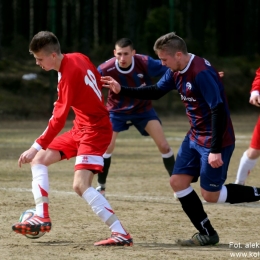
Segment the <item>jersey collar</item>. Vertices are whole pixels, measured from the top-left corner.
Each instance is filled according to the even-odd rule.
[[[187,65],[183,70],[182,70],[178,72],[182,74],[185,73],[189,68],[191,63],[195,56],[194,54],[189,53],[191,56],[189,61]]]
[[[115,65],[117,69],[120,73],[125,74],[130,73],[133,69],[135,65],[135,61],[133,56],[132,59],[132,63],[130,68],[128,69],[130,70],[121,70],[118,63],[118,61],[116,58]]]

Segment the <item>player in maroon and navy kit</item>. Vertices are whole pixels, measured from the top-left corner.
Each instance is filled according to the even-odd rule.
[[[130,246],[133,244],[132,238],[123,227],[106,199],[97,191],[91,185],[94,174],[101,172],[103,167],[103,155],[107,148],[111,140],[112,134],[112,129],[107,109],[103,103],[101,91],[100,75],[88,57],[79,53],[61,54],[59,41],[53,33],[46,31],[42,31],[35,35],[32,40],[29,47],[30,53],[33,54],[37,64],[47,71],[52,70],[58,71],[58,98],[55,104],[52,116],[49,121],[48,125],[42,135],[37,138],[32,146],[26,151],[22,153],[18,161],[20,167],[26,163],[31,163],[32,179],[32,190],[36,205],[36,211],[37,215],[32,218],[21,223],[13,224],[12,229],[16,232],[22,234],[41,231],[42,232],[49,232],[51,229],[51,220],[49,216],[48,197],[49,190],[48,171],[48,166],[61,160],[76,157],[73,187],[76,193],[80,196],[90,205],[92,209],[109,227],[112,233],[111,237],[96,243],[93,245],[100,246],[115,246],[119,245]],[[71,107],[75,114],[72,130],[57,136],[64,126]]]
[[[105,196],[106,181],[111,161],[112,153],[115,147],[116,138],[120,132],[127,130],[133,124],[144,137],[150,135],[153,139],[158,148],[161,153],[164,165],[170,177],[171,176],[175,160],[173,152],[168,143],[164,135],[160,120],[155,111],[150,100],[140,100],[128,97],[109,91],[107,101],[107,106],[112,124],[113,130],[113,134],[111,142],[104,156],[104,166],[103,173],[98,174],[98,185],[97,190]],[[111,76],[117,80],[121,84],[125,86],[132,86],[151,85],[153,80],[156,77],[160,77],[166,72],[168,68],[162,65],[160,60],[156,60],[146,55],[136,54],[131,40],[127,38],[121,38],[115,44],[114,57],[97,67],[102,76]]]
[[[177,240],[177,243],[182,246],[196,246],[213,245],[219,242],[219,236],[211,224],[204,209],[201,201],[196,193],[192,188],[191,183],[197,181],[200,176],[201,193],[203,197],[207,202],[218,203],[232,203],[251,202],[260,200],[260,188],[231,184],[224,185],[227,175],[228,167],[235,145],[235,138],[223,84],[218,73],[207,60],[187,52],[186,42],[174,33],[170,33],[160,37],[155,43],[154,49],[160,59],[164,65],[170,68],[162,78],[154,85],[137,88],[123,87],[111,77],[102,77],[100,81],[104,82],[104,86],[108,87],[116,93],[140,99],[158,99],[167,93],[172,90],[177,90],[182,101],[186,108],[186,113],[189,119],[190,125],[190,129],[186,135],[181,145],[177,155],[173,173],[170,179],[170,184],[181,204],[184,211],[198,231],[191,239],[185,240]]]
[[[250,172],[254,167],[255,166],[260,155],[260,116],[259,116],[253,132],[251,142],[249,147],[243,154],[240,160],[239,168],[238,169],[235,183],[239,184],[244,185],[247,178]],[[250,93],[250,98],[249,103],[257,107],[260,107],[260,68],[257,69],[255,77],[253,81],[252,86]]]

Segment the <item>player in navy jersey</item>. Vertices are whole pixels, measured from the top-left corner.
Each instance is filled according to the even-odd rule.
[[[172,90],[177,90],[183,103],[186,108],[186,113],[189,119],[190,125],[190,129],[186,135],[180,147],[177,155],[173,173],[170,179],[170,184],[179,200],[184,211],[187,215],[198,232],[191,239],[185,240],[178,239],[177,244],[184,246],[196,246],[213,245],[219,242],[219,236],[211,224],[204,209],[201,201],[191,185],[192,182],[196,182],[200,176],[201,193],[206,202],[219,203],[233,203],[251,202],[260,200],[260,188],[245,186],[234,184],[224,184],[227,177],[228,166],[235,146],[235,138],[227,101],[223,85],[217,72],[211,65],[209,61],[188,52],[185,41],[174,33],[169,33],[158,38],[154,45],[154,49],[163,64],[169,68],[165,75],[154,85],[137,88],[123,87],[111,77],[103,77],[104,86],[108,87],[116,93],[140,99],[158,99],[167,93]]]
[[[103,156],[104,160],[104,164],[103,173],[98,174],[98,185],[97,190],[105,196],[106,181],[111,162],[112,153],[115,147],[115,143],[119,132],[128,130],[130,126],[134,125],[140,133],[144,136],[150,135],[153,139],[159,150],[161,152],[164,165],[170,177],[171,176],[175,160],[173,152],[168,143],[164,135],[160,120],[155,111],[150,100],[140,100],[133,98],[126,97],[109,90],[107,101],[107,107],[109,111],[113,129],[113,134],[111,142],[106,152]],[[132,86],[151,85],[153,82],[151,78],[160,77],[165,73],[168,68],[162,65],[161,61],[158,58],[157,60],[145,55],[136,54],[131,40],[127,38],[121,38],[115,44],[114,55],[115,57],[98,66],[98,70],[102,76],[111,76],[123,85],[128,86]]]

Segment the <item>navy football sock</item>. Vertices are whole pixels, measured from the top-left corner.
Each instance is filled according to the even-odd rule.
[[[211,236],[215,234],[216,232],[212,226],[204,210],[202,203],[200,199],[194,190],[192,192],[185,196],[179,199],[180,202],[184,211],[190,219],[193,224],[198,231],[202,234]]]
[[[246,202],[250,202],[259,201],[260,199],[260,189],[255,187],[249,186],[245,186],[237,184],[231,184],[233,183],[225,185],[227,189],[227,197],[226,202],[233,204]]]
[[[111,162],[111,157],[107,158],[104,158],[104,162],[103,173],[99,173],[98,176],[98,183],[101,184],[105,184],[106,182],[106,181],[108,174]]]

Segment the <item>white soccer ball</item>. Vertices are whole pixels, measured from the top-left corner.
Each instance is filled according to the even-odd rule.
[[[22,222],[28,220],[33,217],[36,213],[36,209],[34,208],[30,209],[28,209],[22,213],[19,219],[19,222]],[[29,234],[25,234],[26,237],[30,239],[37,239],[43,236],[46,232],[32,232]]]

